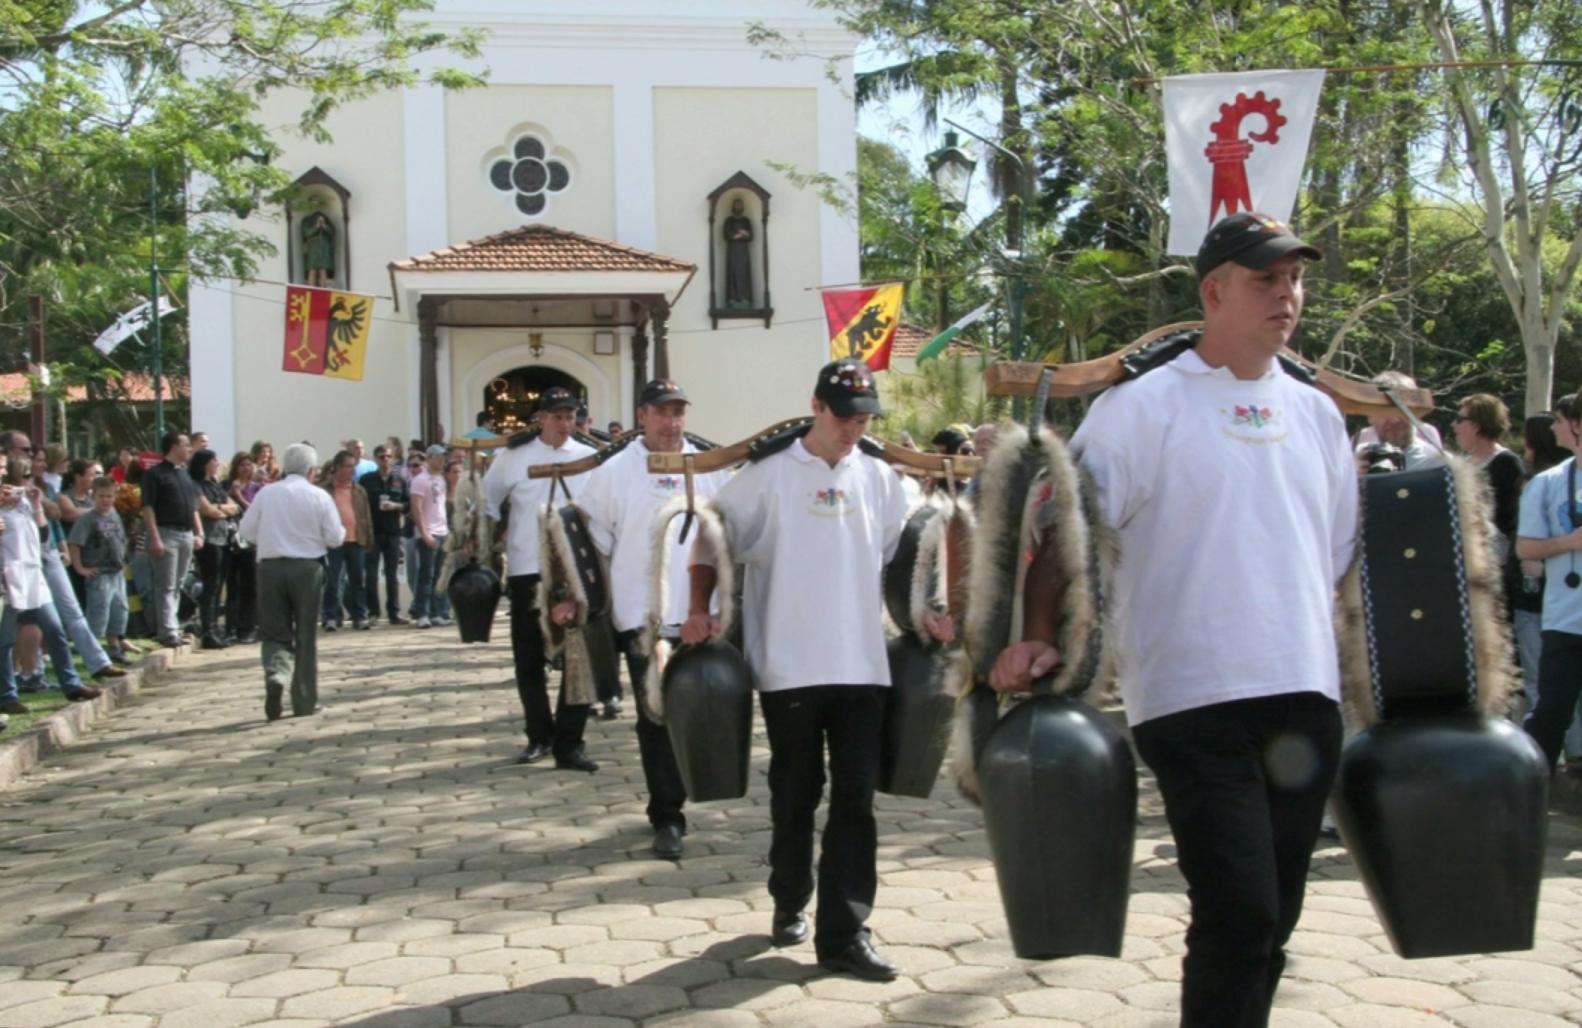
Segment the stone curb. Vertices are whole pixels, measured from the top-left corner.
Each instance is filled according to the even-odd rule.
[[[95,683],[103,692],[97,700],[67,705],[13,738],[0,738],[0,791],[11,788],[26,774],[48,757],[77,743],[99,719],[111,717],[116,709],[133,701],[147,684],[153,684],[171,672],[172,666],[187,658],[176,656],[182,651],[160,648],[146,655],[138,665],[129,669],[128,676],[108,684]]]

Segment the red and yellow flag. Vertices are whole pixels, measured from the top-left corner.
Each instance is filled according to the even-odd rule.
[[[305,286],[289,286],[287,290],[283,370],[357,381],[363,379],[366,345],[371,325],[373,296]]]
[[[831,359],[861,358],[873,372],[888,368],[894,336],[899,323],[904,291],[904,283],[892,283],[863,289],[823,292],[823,300],[829,329]]]

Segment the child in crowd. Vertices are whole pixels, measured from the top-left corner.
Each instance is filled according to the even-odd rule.
[[[122,519],[115,507],[117,484],[112,478],[103,475],[92,482],[93,509],[74,521],[68,540],[72,568],[86,581],[86,615],[90,629],[96,637],[104,639],[106,650],[113,660],[123,663],[139,653],[125,638],[128,610],[124,568],[128,550],[127,536]]]

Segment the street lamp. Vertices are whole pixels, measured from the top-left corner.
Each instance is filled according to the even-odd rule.
[[[967,194],[971,176],[976,166],[976,161],[958,145],[958,137],[955,131],[946,131],[943,147],[927,155],[926,162],[928,172],[942,199],[942,205],[946,210],[959,215],[965,210]]]
[[[1005,147],[949,119],[945,119],[947,123],[971,136],[1012,162],[1017,170],[1018,195],[1015,200],[1020,206],[1017,216],[1009,219],[1009,238],[1003,255],[1007,265],[1007,309],[1011,339],[1011,360],[1020,362],[1024,355],[1023,324],[1023,303],[1027,290],[1021,271],[1023,248],[1024,221],[1032,206],[1031,185],[1026,165],[1022,158]],[[1013,420],[1022,420],[1024,405],[1022,396],[1013,397],[1012,408]]]

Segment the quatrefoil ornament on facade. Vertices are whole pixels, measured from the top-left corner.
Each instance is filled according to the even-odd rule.
[[[516,206],[524,215],[538,215],[545,210],[550,194],[558,193],[569,187],[571,176],[570,168],[563,161],[548,156],[543,141],[534,135],[524,135],[516,140],[510,156],[499,159],[491,165],[489,173],[491,184],[502,192],[513,193]]]

